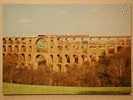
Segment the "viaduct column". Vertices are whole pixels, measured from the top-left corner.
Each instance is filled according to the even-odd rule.
[[[75,60],[72,53],[70,56],[70,63],[73,64],[75,63]]]
[[[119,45],[115,44],[114,49],[115,53],[119,52],[118,51],[118,46]]]
[[[67,62],[66,58],[64,54],[59,55],[61,56],[62,60],[62,70],[60,71],[65,72],[66,70],[66,66],[64,66],[68,63]]]
[[[78,64],[82,64],[83,63],[81,55],[77,55],[78,57]]]
[[[104,46],[105,50],[105,55],[108,56],[109,54],[109,48],[107,43],[105,43],[105,48]]]
[[[99,45],[97,43],[96,48],[96,61],[100,60],[99,59]]]
[[[32,48],[31,52],[32,50],[31,61],[33,65],[33,69],[35,69],[35,71],[38,67],[38,63],[36,61],[37,50],[36,46],[36,42],[38,38],[36,38],[32,40]]]

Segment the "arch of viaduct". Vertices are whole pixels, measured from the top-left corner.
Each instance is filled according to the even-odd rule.
[[[122,48],[130,46],[130,36],[98,36],[80,35],[40,35],[36,37],[4,37],[3,40],[3,57],[7,57],[7,55],[10,59],[10,55],[13,55],[17,62],[18,67],[19,66],[24,65],[30,68],[30,66],[33,66],[34,69],[37,69],[40,63],[42,62],[47,65],[51,67],[52,70],[57,71],[66,71],[66,69],[67,65],[71,64],[75,64],[79,65],[82,64],[87,61],[91,63],[98,61],[101,54],[103,54],[107,56],[109,56],[115,53],[118,53],[121,47]],[[38,40],[44,40],[46,47],[44,50],[40,51],[37,43]]]

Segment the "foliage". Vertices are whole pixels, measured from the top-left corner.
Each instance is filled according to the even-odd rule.
[[[7,57],[4,58],[3,69],[3,81],[6,82],[14,83],[29,84],[47,85],[64,86],[86,86],[90,87],[109,86],[131,86],[131,48],[123,48],[119,53],[109,57],[104,55],[100,57],[100,61],[94,64],[90,64],[89,62],[86,62],[80,66],[75,64],[73,65],[68,65],[68,67],[67,72],[57,72],[51,71],[49,66],[45,65],[45,63],[42,63],[40,67],[36,70],[30,69],[27,68],[29,67],[24,66],[20,68],[18,68],[16,67],[15,56],[14,58],[12,54],[10,57],[11,58]]]

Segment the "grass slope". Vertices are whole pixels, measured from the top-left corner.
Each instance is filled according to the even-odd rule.
[[[129,94],[131,90],[131,87],[74,87],[58,86],[51,86],[35,85],[27,85],[21,84],[7,83],[3,83],[3,92],[5,95],[16,94]]]

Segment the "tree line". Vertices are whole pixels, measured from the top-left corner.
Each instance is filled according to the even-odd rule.
[[[106,55],[101,56],[99,61],[98,62],[94,64],[90,64],[89,62],[86,62],[80,66],[75,64],[71,65],[68,65],[68,70],[65,72],[55,72],[50,70],[49,66],[45,65],[43,67],[39,67],[37,70],[29,69],[26,67],[16,68],[16,66],[15,59],[11,58],[7,58],[5,57],[3,61],[3,81],[6,82],[15,83],[26,84],[43,85],[62,86],[79,86],[92,87],[96,87],[103,86],[101,87],[112,86],[131,86],[131,49],[130,47],[128,48],[123,48],[119,53],[115,54],[112,56],[104,56]]]

